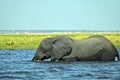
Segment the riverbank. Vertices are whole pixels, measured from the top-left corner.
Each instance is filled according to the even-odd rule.
[[[10,34],[0,34],[0,49],[36,49],[41,41],[43,39],[47,37],[51,37],[59,35],[66,35],[74,39],[81,39],[94,35],[101,35],[107,38],[118,48],[120,48],[120,32],[55,32],[51,33],[16,33],[12,34],[14,33]]]

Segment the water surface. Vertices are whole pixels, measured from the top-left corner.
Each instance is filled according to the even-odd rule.
[[[41,63],[31,62],[32,57],[33,58],[35,51],[36,50],[0,50],[0,80],[86,80],[90,79],[95,80],[120,80],[120,61],[101,62],[96,61],[92,62],[72,62],[68,63],[62,62],[56,62],[52,63],[47,61]],[[119,51],[120,53],[120,48]]]

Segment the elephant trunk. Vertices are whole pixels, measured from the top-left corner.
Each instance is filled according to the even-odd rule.
[[[33,57],[32,61],[37,62],[41,62],[42,60],[34,58]]]
[[[34,56],[32,60],[32,61],[36,62],[40,62],[51,57],[52,56],[48,56],[44,54],[41,54]]]
[[[36,53],[32,60],[32,61],[39,62],[40,62],[45,59],[46,55],[44,53],[38,52],[40,53]]]

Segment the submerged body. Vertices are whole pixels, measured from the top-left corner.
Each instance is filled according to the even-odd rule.
[[[80,40],[75,40],[65,36],[58,36],[50,38],[47,38],[42,41],[39,46],[35,55],[32,60],[32,61],[36,61],[38,62],[48,58],[51,58],[51,61],[57,61],[55,60],[64,61],[114,61],[116,56],[119,61],[119,54],[116,48],[115,47],[109,40],[102,36],[96,35],[94,36],[93,36]]]
[[[119,54],[116,48],[115,47],[109,40],[102,36],[93,36],[82,40],[76,41],[77,40],[73,40],[73,46],[71,54],[68,56],[63,57],[63,60],[68,60],[66,59],[81,61],[114,61],[115,59],[115,57],[117,57],[119,61]]]

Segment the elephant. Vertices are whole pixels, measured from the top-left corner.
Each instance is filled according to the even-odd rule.
[[[58,61],[56,60],[61,61],[115,61],[116,56],[118,61],[119,59],[119,54],[117,50],[111,41],[104,37],[105,36],[98,35],[94,35],[84,39],[80,40],[76,40],[63,35],[61,36],[57,36],[49,38],[46,38],[42,40],[35,54],[35,55],[32,60],[33,61],[39,62],[44,60],[45,59],[51,58],[51,61]]]

